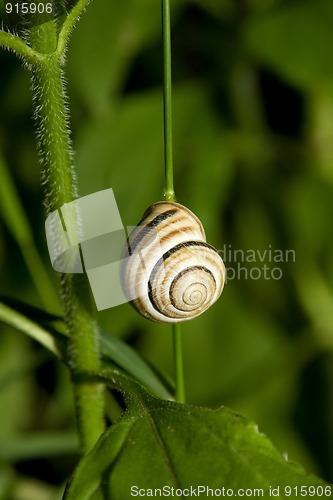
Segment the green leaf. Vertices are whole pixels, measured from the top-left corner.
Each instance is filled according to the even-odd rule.
[[[0,306],[0,320],[16,328],[36,340],[53,353],[60,357],[66,350],[65,344],[67,336],[66,332],[66,328],[62,318],[48,313],[32,306],[10,299],[1,297]],[[101,343],[101,352],[107,359],[121,368],[141,384],[155,395],[169,400],[172,396],[155,372],[131,347],[121,340],[102,332],[100,337]]]
[[[101,353],[109,359],[130,374],[136,380],[149,390],[155,395],[165,399],[170,399],[171,395],[148,364],[130,347],[125,343],[115,337],[102,333],[101,338]]]
[[[259,489],[264,492],[261,496],[269,496],[269,487],[279,487],[282,499],[284,487],[329,486],[318,478],[306,475],[300,466],[290,463],[279,453],[265,436],[259,433],[254,423],[226,408],[214,410],[160,400],[148,394],[142,389],[130,383],[121,375],[114,373],[110,375],[111,385],[116,386],[130,395],[127,400],[127,410],[121,419],[105,432],[92,451],[81,460],[66,490],[64,499],[69,500],[75,499],[86,500],[91,499],[96,492],[103,489],[105,497],[114,500],[122,500],[131,498],[131,486],[145,489],[145,496],[149,496],[149,489],[168,487],[177,489],[196,488],[203,485],[215,489],[221,488],[230,489],[235,493],[240,489]],[[331,492],[327,497],[332,498]]]
[[[4,302],[0,301],[0,320],[7,324],[8,324],[29,336],[41,344],[56,355],[61,358],[63,350],[63,346],[58,335],[52,333],[46,329],[11,307],[7,306]]]
[[[319,0],[314,3],[310,1],[296,2],[285,2],[276,8],[268,10],[263,14],[251,18],[245,25],[244,33],[246,46],[255,56],[292,83],[305,87],[333,80],[333,53],[331,49],[333,42],[333,33],[332,29],[333,17],[333,3],[329,0]]]

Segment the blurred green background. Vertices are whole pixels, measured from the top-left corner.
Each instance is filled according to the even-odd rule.
[[[175,185],[177,200],[192,209],[203,221],[208,241],[222,252],[226,249],[257,252],[254,263],[225,254],[226,267],[236,270],[236,279],[229,279],[221,298],[206,314],[183,326],[187,398],[189,403],[214,407],[225,405],[255,420],[279,450],[311,471],[333,482],[333,132],[333,4],[331,0],[179,0],[172,2],[173,81]],[[80,196],[113,187],[124,224],[134,225],[148,206],[163,197],[162,58],[160,7],[156,0],[94,0],[77,26],[70,41],[66,71],[73,141]],[[0,442],[16,442],[35,433],[74,430],[73,406],[68,374],[35,343],[1,323],[0,350]],[[4,164],[13,180],[32,229],[35,244],[56,290],[58,285],[56,273],[51,268],[45,243],[43,198],[32,116],[33,111],[29,75],[11,53],[0,51],[0,149]],[[16,488],[10,499],[50,498],[70,472],[77,458],[73,454],[50,457],[41,454],[31,459],[20,453],[0,452],[0,494],[15,479]],[[103,330],[126,340],[151,363],[172,377],[172,351],[170,327],[151,323],[137,315],[128,304],[95,314]],[[37,292],[12,231],[2,189],[0,204],[4,216],[0,222],[0,294],[43,308],[43,298]],[[258,256],[267,250],[294,251],[295,259],[273,263],[267,254],[262,262]],[[49,297],[49,312],[61,312]],[[277,266],[280,271],[273,276],[270,271]],[[238,266],[245,268],[237,278]],[[264,277],[263,265],[270,269]]]

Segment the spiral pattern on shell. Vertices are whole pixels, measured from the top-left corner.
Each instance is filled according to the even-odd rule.
[[[199,219],[187,208],[175,202],[162,202],[156,203],[147,209],[142,219],[129,236],[122,260],[121,279],[123,290],[127,299],[140,314],[151,320],[166,323],[173,323],[191,319],[199,315],[209,308],[221,295],[225,279],[225,268],[222,260],[215,248],[207,243],[203,227]]]

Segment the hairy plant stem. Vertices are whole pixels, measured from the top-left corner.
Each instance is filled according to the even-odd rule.
[[[30,33],[30,43],[33,50],[45,55],[32,69],[32,80],[39,151],[43,170],[43,182],[45,193],[45,202],[47,213],[59,209],[63,204],[73,201],[77,196],[77,189],[73,166],[73,158],[69,134],[67,105],[65,94],[61,55],[56,52],[57,38],[55,23],[50,21],[32,29]],[[62,274],[61,279],[61,287],[66,323],[68,328],[69,340],[67,356],[72,378],[78,427],[82,451],[89,451],[104,429],[104,411],[103,390],[102,385],[90,382],[88,378],[98,373],[100,369],[98,331],[92,314],[89,288],[85,274]]]
[[[170,12],[170,0],[161,0],[162,16],[163,55],[164,67],[163,93],[164,113],[164,146],[165,168],[165,181],[164,198],[169,201],[176,201],[173,178],[173,147],[172,124],[172,84],[171,61],[171,45]],[[174,358],[175,369],[176,399],[180,402],[185,402],[184,372],[183,367],[182,340],[181,327],[180,323],[172,325],[173,336]]]

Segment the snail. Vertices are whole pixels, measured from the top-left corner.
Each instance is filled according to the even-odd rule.
[[[147,209],[139,223],[130,234],[122,256],[121,281],[123,290],[127,299],[141,315],[153,321],[165,323],[173,323],[189,320],[199,315],[209,308],[221,295],[225,279],[225,269],[223,261],[215,248],[207,243],[203,227],[199,219],[187,207],[175,202],[161,201],[154,204]]]

